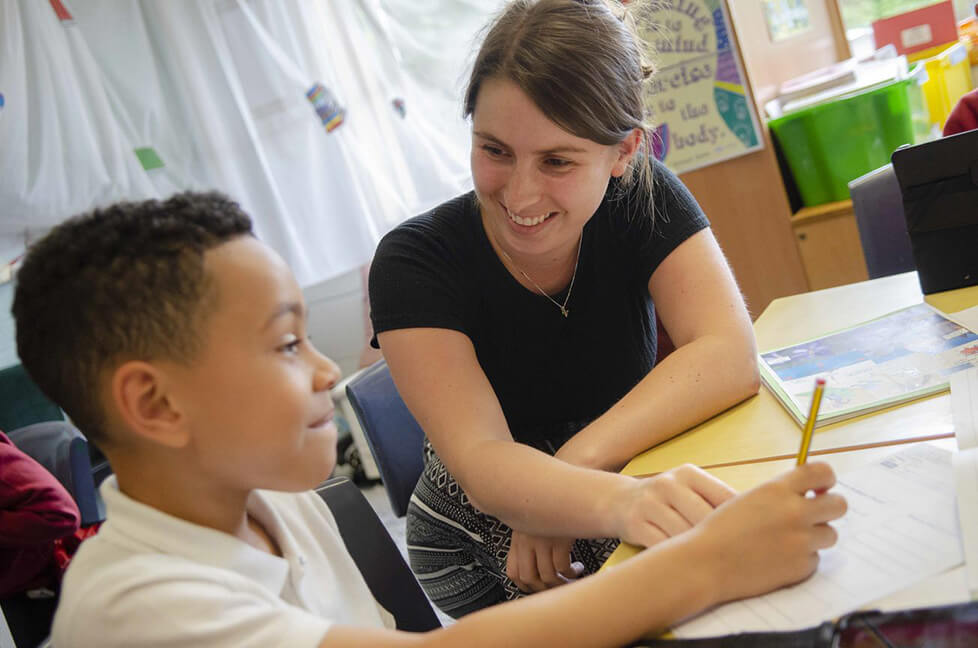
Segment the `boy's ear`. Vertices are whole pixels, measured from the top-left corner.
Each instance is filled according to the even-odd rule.
[[[173,448],[184,447],[189,439],[182,413],[173,401],[166,374],[157,367],[143,361],[128,361],[115,370],[111,384],[111,396],[119,416],[129,429],[145,439]]]
[[[640,129],[636,128],[631,131],[628,136],[618,144],[618,157],[612,168],[611,175],[614,177],[621,177],[627,169],[629,164],[639,150],[643,140],[643,135]]]

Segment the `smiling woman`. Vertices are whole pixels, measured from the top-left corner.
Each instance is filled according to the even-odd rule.
[[[635,154],[641,136],[630,132],[619,145],[605,145],[567,132],[544,114],[515,82],[499,78],[483,81],[473,113],[473,141],[471,161],[475,191],[480,207],[482,225],[494,249],[530,290],[558,292],[565,287],[577,264],[577,253],[583,228],[603,200],[611,177],[621,178]],[[540,277],[539,285],[528,276]]]
[[[623,6],[609,0],[516,0],[492,23],[475,61],[464,100],[464,113],[472,122],[471,168],[476,189],[396,228],[379,244],[370,275],[372,322],[398,390],[426,433],[425,468],[408,509],[408,549],[413,569],[435,603],[453,617],[595,572],[621,539],[647,546],[694,526],[731,495],[730,488],[696,469],[643,482],[615,474],[631,457],[754,393],[758,386],[753,335],[742,297],[696,201],[672,173],[647,156],[649,131],[642,98],[651,73]],[[656,320],[660,318],[678,349],[656,366]]]

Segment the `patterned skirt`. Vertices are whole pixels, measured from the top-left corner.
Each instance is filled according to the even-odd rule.
[[[511,537],[511,529],[501,521],[474,508],[466,495],[425,438],[424,447],[425,468],[408,505],[406,536],[411,567],[429,598],[445,613],[455,618],[497,603],[526,596],[505,573]],[[571,552],[572,560],[584,564],[584,575],[596,572],[620,542],[616,539],[575,540]],[[573,431],[563,438],[531,444],[536,448],[552,454],[583,425],[572,425]]]

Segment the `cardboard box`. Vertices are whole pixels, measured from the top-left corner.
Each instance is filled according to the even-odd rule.
[[[880,48],[888,44],[894,44],[898,53],[908,55],[959,40],[953,5],[951,0],[943,2],[880,20],[872,23],[876,47]]]

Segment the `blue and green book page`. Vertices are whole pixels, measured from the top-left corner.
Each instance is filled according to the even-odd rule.
[[[787,347],[759,353],[759,362],[762,379],[799,425],[803,425],[811,399],[816,377],[827,381],[815,426],[827,424],[947,390],[951,375],[978,365],[978,334],[923,302],[853,327]]]

